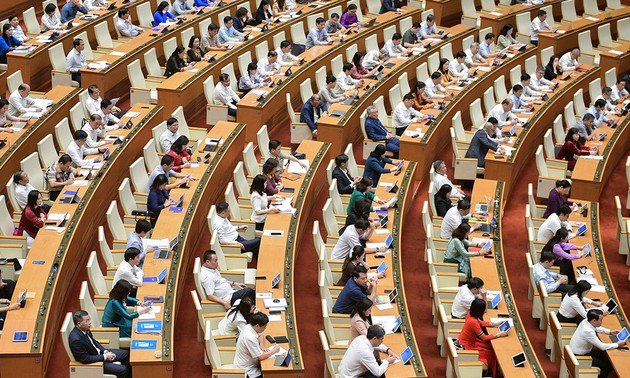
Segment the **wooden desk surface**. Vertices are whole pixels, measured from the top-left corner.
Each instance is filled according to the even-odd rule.
[[[600,68],[602,69],[601,76],[602,83],[605,83],[605,72],[613,68],[615,68],[618,75],[627,72],[630,68],[630,42],[618,41],[620,45],[611,49],[604,51],[600,51]]]
[[[13,343],[11,337],[0,337],[0,373],[3,377],[44,376],[49,359],[56,351],[52,348],[55,337],[59,334],[59,328],[64,316],[63,307],[68,296],[78,294],[68,292],[79,270],[84,269],[87,256],[85,246],[94,243],[96,228],[105,222],[105,213],[81,211],[84,207],[105,209],[117,194],[110,189],[118,184],[127,173],[126,169],[133,161],[136,155],[125,151],[140,151],[152,133],[150,129],[161,121],[161,108],[138,104],[130,110],[142,113],[134,121],[144,120],[144,127],[137,126],[131,130],[117,130],[111,134],[129,134],[122,145],[116,146],[107,162],[101,170],[102,175],[97,177],[86,187],[67,187],[63,190],[77,190],[81,199],[79,204],[66,205],[56,202],[51,209],[52,213],[70,213],[65,232],[59,233],[47,230],[40,230],[28,255],[17,284],[13,301],[17,300],[19,293],[27,289],[36,296],[32,299],[28,299],[25,308],[8,313],[4,328],[5,335],[12,335],[14,331],[23,330],[29,331],[29,341],[25,343]],[[44,265],[32,264],[37,260],[44,260]]]
[[[425,9],[433,9],[437,24],[447,26],[454,26],[461,23],[462,10],[461,7],[461,1],[457,0],[426,0]],[[474,0],[476,8],[479,9],[481,5],[480,0]]]
[[[535,18],[541,8],[551,5],[554,16],[561,16],[561,4],[562,0],[548,0],[541,4],[530,4],[526,5],[522,4],[517,4],[509,6],[500,7],[497,11],[480,13],[480,29],[491,27],[494,34],[498,36],[502,27],[508,23],[516,27],[516,15],[528,11],[530,14],[530,20]],[[583,9],[577,9],[579,7],[583,8],[583,4],[577,1],[576,6],[576,12],[581,13]]]
[[[523,377],[545,375],[532,348],[519,316],[516,304],[512,299],[512,295],[506,267],[503,260],[511,251],[504,249],[502,241],[494,241],[492,250],[493,260],[482,257],[470,257],[472,275],[483,279],[485,289],[489,290],[502,291],[503,298],[496,309],[489,309],[483,319],[488,321],[492,317],[498,317],[498,314],[509,314],[514,322],[514,328],[510,330],[507,337],[496,339],[491,342],[501,369],[506,377]],[[495,235],[503,239],[501,224],[502,209],[506,198],[504,193],[497,198],[497,189],[502,189],[503,184],[493,180],[476,179],[471,200],[472,207],[479,203],[487,203],[491,206],[488,212],[490,218],[492,214],[498,214],[497,221],[499,226],[498,231]],[[524,368],[513,367],[512,356],[521,352],[525,352],[527,359]],[[480,232],[473,232],[470,237],[482,237]],[[488,201],[487,198],[494,198],[496,202]],[[500,204],[501,209],[494,210]]]

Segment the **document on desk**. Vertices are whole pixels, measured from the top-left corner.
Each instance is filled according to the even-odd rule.
[[[591,285],[591,290],[592,292],[596,292],[605,293],[606,291],[606,287],[602,285]]]
[[[47,226],[46,225],[45,230],[47,230],[54,231],[58,233],[64,232],[65,228],[65,227]]]
[[[511,147],[504,145],[501,146],[505,152],[506,157],[507,156],[511,156],[513,152],[516,149],[513,147]]]
[[[593,21],[600,21],[599,19],[591,16],[587,16],[583,18]]]
[[[384,234],[389,235],[390,233],[390,231],[386,228],[375,229],[375,234]]]
[[[460,91],[464,88],[456,85],[450,85],[446,88],[457,91]]]
[[[281,237],[284,236],[284,231],[282,230],[264,230],[263,232],[263,236]]]
[[[306,174],[310,164],[308,159],[300,159],[298,161],[306,166],[306,168],[302,168],[302,167],[299,163],[292,161],[290,161],[288,169],[289,173],[300,174]]]
[[[170,241],[168,238],[158,239],[146,239],[142,238],[143,247],[146,251],[147,248],[162,249],[170,249]]]
[[[291,202],[293,198],[293,195],[286,200],[281,203],[276,204],[272,205],[272,206],[276,208],[282,213],[290,214],[294,214],[296,210],[297,209],[293,208]]]
[[[280,346],[278,346],[278,352],[272,355],[271,357],[283,356],[287,356],[285,355],[289,352],[287,350]]]
[[[156,314],[161,312],[161,306],[152,305],[149,312],[144,314],[139,315],[138,318],[140,320],[147,320],[156,319]]]
[[[578,156],[582,159],[602,160],[603,160],[604,156],[598,155],[584,155],[582,156]]]
[[[616,50],[610,49],[612,50],[608,50],[609,52],[614,54],[619,55],[623,54],[623,52]]]
[[[132,118],[138,117],[141,113],[139,112],[127,111],[129,112],[125,113],[125,117]]]
[[[490,318],[490,322],[493,323],[501,323],[505,321],[506,321],[509,323],[510,327],[514,327],[514,323],[512,318]]]
[[[376,307],[380,310],[386,310],[391,309],[394,307],[389,303],[385,303],[387,304],[376,304]]]
[[[87,180],[74,180],[71,186],[88,186],[89,181]]]
[[[34,102],[33,107],[36,108],[44,109],[53,104],[53,101],[48,99],[35,99]]]
[[[50,221],[62,221],[65,219],[69,218],[69,214],[67,213],[49,213],[47,219]]]
[[[114,51],[113,50],[110,54],[114,56],[119,56],[121,57],[126,55],[126,53],[124,52]]]
[[[405,130],[404,134],[410,137],[415,138],[422,137],[423,133],[422,133],[421,129],[416,129],[415,131],[413,130]]]
[[[43,113],[44,112],[26,112],[20,117],[22,118],[26,118],[31,119],[29,118],[37,119],[42,117]]]
[[[489,72],[491,71],[491,67],[483,66],[478,66],[476,69],[479,71],[485,72]]]
[[[93,169],[98,170],[103,167],[101,162],[97,162],[99,163],[88,164],[80,167],[82,168],[89,169]]]
[[[280,315],[270,315],[268,316],[269,322],[282,322],[282,316]]]

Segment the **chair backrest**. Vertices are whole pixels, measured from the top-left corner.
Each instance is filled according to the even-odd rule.
[[[136,10],[138,22],[140,26],[148,27],[152,27],[153,21],[153,16],[151,10],[151,6],[149,2],[144,2],[146,3],[141,3],[137,5]]]
[[[322,210],[323,212],[323,219],[326,230],[328,235],[334,236],[338,236],[340,227],[337,223],[333,208],[332,199],[328,198],[326,201],[324,206]]]
[[[8,210],[4,195],[0,195],[0,234],[7,236],[12,236],[15,227],[13,222],[12,217]],[[17,206],[17,203],[13,204],[12,202],[12,206],[15,211],[23,210]],[[7,185],[7,189],[14,186],[12,178]]]
[[[19,86],[24,83],[21,72],[21,70],[16,70],[15,72],[7,76],[6,80],[7,82],[7,87],[10,93],[17,91]]]
[[[241,207],[239,204],[234,190],[234,186],[233,182],[229,182],[226,187],[224,194],[225,198],[225,202],[227,202],[229,206],[230,215],[232,219],[249,219],[252,213],[251,207],[245,208]]]
[[[429,76],[433,73],[439,70],[439,62],[440,60],[438,52],[432,53],[434,54],[429,55],[427,59],[428,63],[429,71]]]
[[[199,274],[202,265],[200,257],[196,257],[194,261],[193,270],[193,275],[195,286],[197,291],[201,297],[202,298],[206,298],[205,290],[203,288]]]
[[[325,243],[322,237],[319,227],[319,221],[315,220],[313,224],[312,234],[314,243],[315,251],[321,251],[323,247],[325,250]],[[325,257],[329,259],[329,256]]]
[[[599,13],[601,13],[598,8],[597,1],[589,0],[583,0],[584,11],[584,15],[595,15]]]
[[[396,32],[396,25],[392,25],[387,27],[383,30],[383,39],[385,42],[392,39],[392,37]]]
[[[35,9],[34,7],[30,7],[23,12],[23,20],[28,33],[31,34],[40,34],[41,28],[37,20]]]
[[[461,0],[460,3],[461,4],[462,14],[468,17],[475,18],[478,16],[475,6],[474,2],[473,2],[466,0]]]
[[[617,27],[618,39],[629,40],[630,38],[630,17],[626,17],[621,19],[617,21]]]
[[[244,75],[247,71],[247,66],[253,61],[252,58],[251,53],[250,51],[246,51],[246,52],[238,56],[238,65],[241,76]]]
[[[299,121],[299,115],[295,113],[293,109],[291,99],[291,95],[290,93],[286,93],[286,101],[287,109],[291,122],[295,123]]]
[[[564,20],[571,21],[575,21],[578,19],[575,7],[575,3],[574,0],[566,0],[561,3],[562,19]]]
[[[616,84],[617,77],[616,72],[616,67],[614,67],[605,72],[605,85],[611,88]],[[630,24],[629,23],[628,28],[630,28]]]
[[[582,88],[580,88],[574,93],[573,100],[575,113],[579,115],[583,115],[586,112],[587,108],[585,105],[584,100],[583,92]]]
[[[554,53],[554,49],[553,46],[551,46],[541,50],[540,54],[541,58],[541,65],[544,66],[546,65],[550,58]],[[530,75],[536,73],[534,72],[528,72]]]
[[[392,109],[392,114],[396,106],[402,102],[402,97],[400,92],[400,88],[398,84],[395,84],[394,86],[390,88],[388,92],[390,105]]]
[[[334,159],[331,159],[328,164],[326,170],[327,181],[329,185],[332,181],[332,174],[335,167],[335,163]]]
[[[485,109],[486,114],[488,114],[493,108],[496,104],[495,97],[494,99],[493,87],[489,87],[484,93],[484,98],[483,96]]]
[[[23,209],[17,201],[15,189],[15,184],[11,175],[6,185],[7,195],[12,208],[16,212],[21,212]],[[0,234],[5,235],[12,235],[13,231],[12,218],[13,217],[9,216],[5,219],[9,222],[5,223],[0,220]],[[11,231],[7,234],[3,233],[6,231]],[[5,214],[9,214],[8,209],[7,209]],[[0,205],[6,207],[6,203]],[[0,216],[4,216],[3,212]],[[3,226],[7,226],[6,230]],[[9,229],[8,225],[11,225]]]
[[[478,98],[471,103],[469,107],[470,109],[470,114],[473,126],[472,128],[475,129],[478,127],[482,126],[485,122],[485,120],[481,106],[481,100]]]
[[[315,14],[311,14],[307,15],[307,27],[309,31],[315,27],[316,26],[316,22],[315,22],[318,17],[323,17],[323,13],[319,13]]]
[[[164,56],[167,57],[171,55],[175,50],[177,46],[177,41],[175,36],[174,36],[163,42],[163,48]]]
[[[583,53],[587,53],[593,55],[594,55],[594,51],[592,43],[591,35],[590,30],[586,30],[588,31],[580,32],[578,35],[578,46],[581,52]]]
[[[377,40],[377,36],[373,34],[372,34],[365,39],[365,47],[367,52],[377,50],[379,50]]]
[[[269,156],[270,152],[269,151],[269,145],[270,139],[268,133],[267,125],[265,124],[258,130],[257,135],[257,140],[258,148],[263,159],[268,156]]]
[[[153,47],[147,51],[143,54],[143,58],[148,75],[157,76],[163,76],[163,71],[159,64],[159,62],[157,58],[156,49]]]
[[[52,165],[58,158],[57,152],[54,145],[52,134],[49,134],[37,143],[37,147],[40,160],[43,169],[45,169]]]
[[[626,223],[624,220],[622,212],[621,202],[619,196],[615,196],[615,204],[617,217],[618,225],[620,232],[625,233],[627,232],[626,227]]]
[[[449,61],[453,60],[452,44],[450,42],[445,44],[440,47],[440,57],[448,59]]]
[[[363,135],[363,139],[369,139],[367,135],[367,133],[365,129],[365,123],[367,116],[367,110],[365,110],[361,113],[360,118],[360,125],[359,125]]]
[[[55,136],[57,141],[57,145],[63,150],[65,151],[73,140],[73,138],[68,121],[68,119],[64,117],[54,128],[55,130]]]
[[[346,48],[346,61],[348,62],[352,62],[352,58],[353,58],[356,52],[358,52],[358,47],[356,43],[351,45]]]
[[[203,82],[203,86],[205,98],[207,103],[209,104],[213,104],[214,100],[214,89],[215,85],[214,80],[212,75],[211,75]]]
[[[300,85],[300,89],[301,99],[303,104],[310,100],[313,94],[313,92],[311,84],[311,80],[310,78],[306,78]]]
[[[427,82],[426,81],[430,76],[428,72],[428,67],[426,62],[422,62],[416,69],[416,75],[417,81]]]
[[[94,327],[101,327],[101,318],[99,315],[95,305],[89,292],[88,285],[87,281],[82,281],[80,291],[79,300],[80,304],[80,308],[88,313],[91,319],[92,325]]]
[[[236,165],[233,172],[233,176],[236,187],[239,195],[243,197],[249,196],[249,186],[245,175],[242,161],[239,161]]]
[[[456,140],[461,141],[465,141],[466,139],[465,135],[465,131],[461,118],[461,112],[457,111],[453,117],[452,120],[452,124]]]
[[[471,35],[464,37],[462,41],[462,47],[463,47],[462,51],[469,47],[475,42],[474,37],[474,35]],[[444,58],[444,56],[441,57]]]
[[[79,102],[73,106],[70,110],[70,123],[74,132],[81,129],[84,121],[86,117],[83,104]],[[60,145],[63,149],[67,148],[67,145],[64,146]]]
[[[553,127],[553,131],[555,139],[556,144],[563,144],[565,140],[565,132],[564,127],[562,121],[562,114],[558,114],[554,120]]]
[[[89,280],[92,288],[95,294],[100,295],[107,295],[109,292],[109,290],[98,262],[96,251],[92,251],[89,258],[86,266]]]
[[[619,0],[606,0],[606,7],[610,9],[620,9],[622,8],[621,1]]]
[[[348,157],[348,166],[347,168],[349,172],[352,176],[353,177],[362,176],[359,172],[358,166],[355,159],[353,147],[352,143],[349,143],[344,151],[344,152]]]
[[[113,199],[107,210],[106,215],[107,219],[107,223],[111,233],[116,240],[127,240],[127,236],[122,219],[121,218],[117,206],[117,201]]]
[[[611,34],[610,24],[608,23],[607,23],[602,25],[598,26],[598,37],[599,45],[611,48],[613,47],[613,42]]]
[[[336,179],[333,179],[331,184],[329,186],[329,198],[332,200],[333,210],[336,214],[343,214],[347,211],[343,204],[338,190],[337,183]]]
[[[511,69],[510,70],[510,86],[512,87],[521,82],[520,78],[521,74],[521,65],[517,65]],[[504,98],[500,98],[502,102]]]
[[[574,127],[576,125],[577,121],[574,110],[574,106],[573,101],[571,101],[565,105],[563,114],[564,116],[564,121],[567,130],[570,128]]]
[[[555,159],[555,146],[553,141],[552,130],[551,128],[545,132],[543,140],[543,144],[545,153],[547,159]]]
[[[167,129],[166,121],[162,121],[156,126],[152,128],[152,137],[155,143],[155,149],[160,153],[168,153],[168,151],[164,151],[160,143],[160,137]],[[156,167],[154,166],[147,169],[149,171]]]
[[[30,183],[35,189],[42,190],[45,188],[44,179],[44,174],[41,168],[37,152],[33,152],[25,158],[20,162],[21,170],[26,172],[29,177]]]
[[[237,92],[238,90],[238,81],[234,79],[238,76],[236,76],[234,71],[234,67],[233,63],[230,63],[226,65],[221,69],[221,73],[226,73],[229,75],[230,79],[230,86],[232,87],[233,91]]]
[[[60,333],[63,345],[67,355],[71,362],[75,362],[74,356],[70,348],[69,343],[69,336],[74,328],[73,315],[70,311],[65,316],[61,326]]]
[[[388,125],[389,123],[387,116],[387,113],[385,109],[384,101],[384,97],[381,95],[375,100],[373,105],[377,107],[379,119],[383,125]]]
[[[492,27],[488,27],[484,28],[479,31],[478,40],[479,43],[484,42],[486,34],[491,33],[492,33]],[[462,44],[462,46],[471,46],[468,44]]]
[[[543,155],[543,146],[541,145],[540,144],[538,148],[537,148],[535,156],[536,156],[536,166],[538,171],[538,175],[541,176],[548,176],[548,171],[545,159]]]
[[[300,44],[304,45],[306,42],[306,36],[304,30],[304,26],[302,21],[298,22],[298,23],[291,25],[290,30],[292,41],[292,42],[296,44]]]
[[[184,113],[183,106],[179,105],[171,115],[171,117],[176,118],[178,121],[179,128],[178,129],[179,134],[183,135],[189,138],[190,138],[190,129],[188,124]]]
[[[284,31],[281,31],[273,36],[273,47],[276,49],[280,47],[281,42],[285,40],[286,39]]]
[[[134,187],[135,192],[143,193],[147,193],[148,177],[147,171],[145,167],[144,158],[140,157],[129,166],[130,173],[130,177]]]
[[[261,168],[258,164],[254,151],[253,143],[249,142],[246,146],[243,151],[243,160],[249,176],[255,176],[261,173]]]
[[[48,52],[53,71],[54,70],[59,71],[65,71],[66,57],[63,47],[63,44],[54,44],[48,48]]]
[[[536,67],[537,67],[536,56],[531,56],[525,60],[525,71],[528,73],[535,73]]]
[[[260,60],[266,57],[269,51],[269,49],[267,41],[263,41],[255,46],[256,60]]]
[[[103,226],[98,226],[98,237],[99,247],[102,256],[107,266],[116,266],[121,262],[116,262],[109,246],[105,237],[105,232]]]
[[[317,87],[317,91],[319,92],[321,90],[326,87],[326,76],[327,74],[325,65],[322,65],[322,67],[318,68],[315,73],[315,79]]]
[[[96,36],[98,47],[109,49],[113,49],[113,42],[111,37],[109,33],[109,30],[107,25],[107,21],[104,21],[94,26],[94,32]],[[117,15],[114,15],[114,23],[116,26],[116,21]]]
[[[600,78],[597,78],[589,83],[589,92],[590,100],[591,104],[595,103],[595,102],[597,98],[598,97],[602,95],[602,89],[601,82]]]
[[[331,71],[332,75],[337,76],[342,72],[343,66],[343,56],[340,54],[334,57],[331,61]]]
[[[125,214],[130,215],[134,210],[138,210],[138,207],[133,196],[131,189],[130,181],[128,177],[125,177],[122,182],[118,189],[118,197],[121,203],[121,205]]]
[[[529,12],[524,12],[516,14],[516,28],[518,33],[527,34],[529,34],[530,24],[531,26],[531,20]]]
[[[212,22],[212,21],[209,17],[202,20],[200,20],[198,27],[199,36],[203,36],[204,34],[208,32],[208,27]]]
[[[181,45],[185,47],[187,47],[189,44],[191,37],[195,34],[193,26],[182,31],[180,37]]]
[[[89,97],[88,89],[85,89],[79,93],[79,97],[84,113],[84,117],[86,117],[90,115],[87,107],[87,101]]]
[[[145,78],[143,74],[139,58],[130,63],[127,67],[128,74],[130,82],[132,87],[141,88],[146,88],[146,83]]]
[[[82,31],[84,32],[79,33],[76,38],[82,39],[85,43],[85,46],[83,52],[85,56],[87,61],[95,60],[94,59],[94,57],[92,48],[89,42],[87,31]]]
[[[494,88],[495,94],[497,99],[503,99],[507,98],[508,93],[506,88],[504,76],[499,76],[494,82]]]
[[[455,160],[462,157],[458,147],[457,140],[455,132],[451,126],[449,133],[450,131],[451,141],[452,147]]]
[[[407,72],[405,72],[399,76],[398,80],[398,84],[401,95],[407,94],[411,92]]]

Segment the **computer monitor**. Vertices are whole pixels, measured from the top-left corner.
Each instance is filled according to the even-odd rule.
[[[580,225],[576,233],[579,236],[583,236],[587,229],[586,223],[582,223],[584,224]]]
[[[103,154],[103,160],[107,160],[110,155],[111,152],[110,149],[106,149],[104,153]]]
[[[514,124],[510,130],[510,134],[511,136],[515,135],[515,134],[517,130],[517,126],[515,123],[515,126]]]
[[[409,362],[413,356],[413,354],[410,348],[411,347],[407,347],[400,353],[401,361],[405,364],[409,363]]]
[[[281,280],[281,275],[279,272],[272,280],[272,288],[277,288]]]
[[[21,293],[18,299],[18,303],[22,303],[25,299],[27,294],[27,290],[23,290],[25,291]]]
[[[185,195],[186,194],[182,194],[175,205],[173,206],[176,207],[181,207],[183,204],[184,199]]]

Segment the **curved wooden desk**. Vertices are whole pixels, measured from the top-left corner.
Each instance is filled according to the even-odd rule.
[[[542,8],[551,5],[554,15],[561,15],[561,2],[564,0],[553,0],[538,4],[530,4],[526,5],[522,4],[517,4],[505,7],[498,8],[498,10],[493,12],[486,12],[480,13],[480,29],[491,27],[494,34],[498,36],[503,26],[509,23],[516,28],[516,15],[525,12],[530,12],[530,20],[532,20],[538,16],[538,11]],[[583,2],[575,2],[576,12],[582,13],[583,9]],[[513,36],[517,35],[514,31]]]

